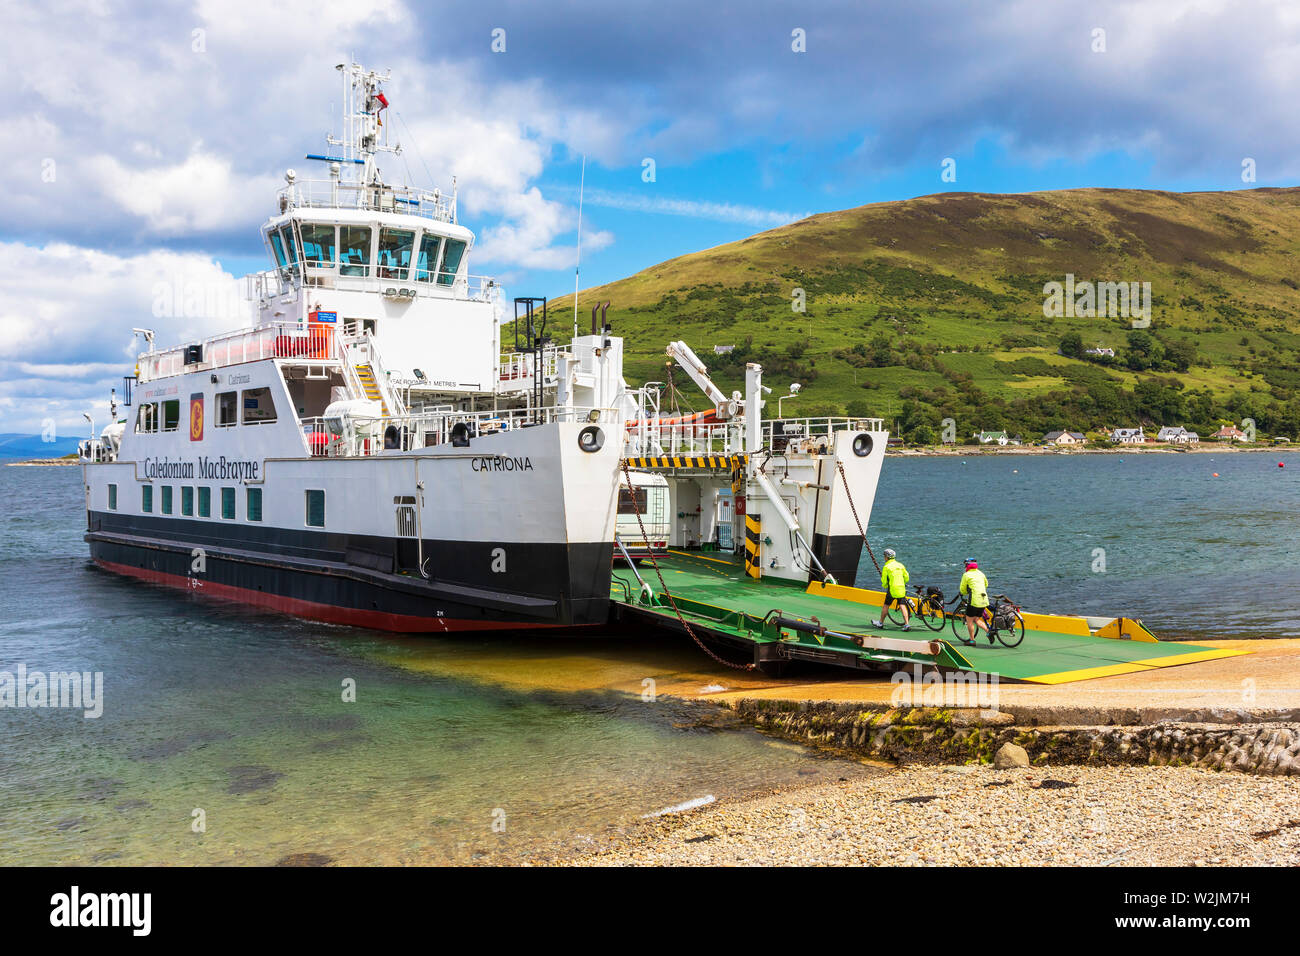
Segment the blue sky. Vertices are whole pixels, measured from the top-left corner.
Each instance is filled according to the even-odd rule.
[[[242,325],[240,308],[218,295],[173,318],[151,314],[159,286],[213,288],[264,265],[257,231],[288,166],[306,171],[305,153],[322,151],[339,100],[334,64],[349,58],[395,74],[387,89],[402,159],[384,165],[391,178],[444,185],[459,177],[462,221],[479,235],[471,271],[500,276],[511,295],[559,295],[572,291],[580,159],[587,156],[581,280],[586,287],[619,278],[668,258],[753,234],[810,213],[951,190],[1009,192],[1094,185],[1187,190],[1292,184],[1300,171],[1300,129],[1294,102],[1300,76],[1300,7],[1261,0],[1106,2],[727,3],[457,2],[441,3],[213,0],[168,4],[57,0],[9,12],[0,39],[0,149],[8,187],[0,196],[0,406],[13,431],[38,431],[46,418],[76,430],[87,407],[103,421],[105,398],[135,351],[131,326],[154,325],[165,343]],[[944,159],[955,160],[956,182],[942,180]],[[1254,161],[1255,181],[1242,181],[1246,159]],[[645,159],[655,163],[654,182],[642,179]]]

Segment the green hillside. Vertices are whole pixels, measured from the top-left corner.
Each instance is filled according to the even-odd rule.
[[[620,281],[581,292],[578,311],[585,319],[593,302],[610,300],[609,320],[628,343],[628,381],[665,380],[663,345],[680,337],[697,351],[725,390],[740,387],[745,361],[760,361],[775,395],[797,380],[804,391],[784,406],[786,414],[882,415],[915,441],[933,440],[942,418],[953,417],[963,438],[978,429],[1006,429],[1029,438],[1055,428],[1089,429],[1123,424],[1183,424],[1204,433],[1251,416],[1263,433],[1300,435],[1300,188],[1181,194],[1139,190],[1083,189],[1015,195],[948,193],[821,214],[747,239],[664,262]],[[1044,284],[1065,281],[1068,272],[1078,281],[1150,283],[1151,327],[1135,334],[1129,317],[1044,317]],[[690,402],[704,402],[679,370],[675,377]],[[1114,360],[1083,356],[1092,346],[1115,349]],[[553,302],[555,316],[572,310],[572,296]],[[796,288],[805,291],[805,312],[792,311]],[[727,355],[712,354],[715,344],[737,347]]]

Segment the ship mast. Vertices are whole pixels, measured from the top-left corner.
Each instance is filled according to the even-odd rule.
[[[360,167],[357,179],[364,186],[383,185],[375,156],[380,152],[401,153],[400,143],[390,145],[387,128],[380,115],[388,104],[381,87],[391,79],[391,70],[380,73],[369,71],[359,64],[353,63],[349,66],[340,63],[335,67],[340,73],[343,84],[343,127],[341,136],[326,135],[329,145],[340,148],[343,164]]]

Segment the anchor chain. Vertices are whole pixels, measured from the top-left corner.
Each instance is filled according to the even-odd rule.
[[[648,537],[632,484],[626,459],[622,459],[621,467],[626,484],[626,490],[629,495],[648,553],[664,594],[667,598],[677,618],[697,646],[716,662],[732,669],[751,672],[757,668],[754,663],[740,664],[729,661],[721,657],[704,644],[679,610],[671,593],[667,587]]]
[[[870,546],[861,523],[851,492],[843,466],[842,462],[837,460],[836,464],[839,474],[844,485],[848,502],[864,545],[877,571],[881,572],[881,568]]]

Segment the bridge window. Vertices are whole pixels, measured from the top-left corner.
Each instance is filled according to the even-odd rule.
[[[272,422],[276,421],[276,411],[270,389],[266,387],[243,390],[242,395],[243,420],[244,424],[254,424]]]
[[[415,281],[431,282],[435,280],[442,237],[426,233],[422,235],[419,252],[417,259]]]
[[[198,487],[198,517],[207,518],[211,516],[211,489],[208,487]]]
[[[336,251],[336,233],[334,225],[312,224],[303,224],[301,228],[303,245],[304,264],[310,267],[331,268],[335,265]]]
[[[162,486],[161,491],[161,510],[162,514],[169,515],[173,513],[173,486]]]
[[[339,258],[342,276],[368,276],[371,250],[371,228],[367,226],[339,226]]]
[[[307,489],[305,493],[305,524],[312,527],[325,527],[325,490]]]
[[[233,487],[225,487],[221,489],[221,515],[224,520],[235,520],[236,501],[235,490]]]
[[[147,484],[142,486],[141,490],[142,494],[141,505],[141,509],[143,513],[151,513],[153,509],[153,490],[152,486]]]
[[[194,488],[190,486],[182,486],[181,491],[181,514],[184,516],[194,516]]]
[[[217,414],[216,427],[227,427],[237,425],[239,420],[238,415],[238,393],[234,391],[216,394]]]
[[[246,488],[247,493],[246,498],[246,516],[248,521],[262,521],[262,488]]]
[[[377,261],[378,274],[380,278],[393,279],[405,281],[408,273],[414,240],[414,231],[383,228],[380,232]]]
[[[299,259],[297,246],[291,226],[282,227],[281,232],[285,246],[288,252],[290,269],[296,273]]]
[[[108,509],[113,511],[117,510],[117,498],[118,486],[114,483],[108,484]]]
[[[271,230],[267,235],[277,263],[281,270],[287,269],[288,264],[283,243],[279,231]]]
[[[451,285],[460,266],[461,261],[466,248],[466,242],[453,239],[447,239],[443,257],[443,261],[438,279],[439,284]]]

